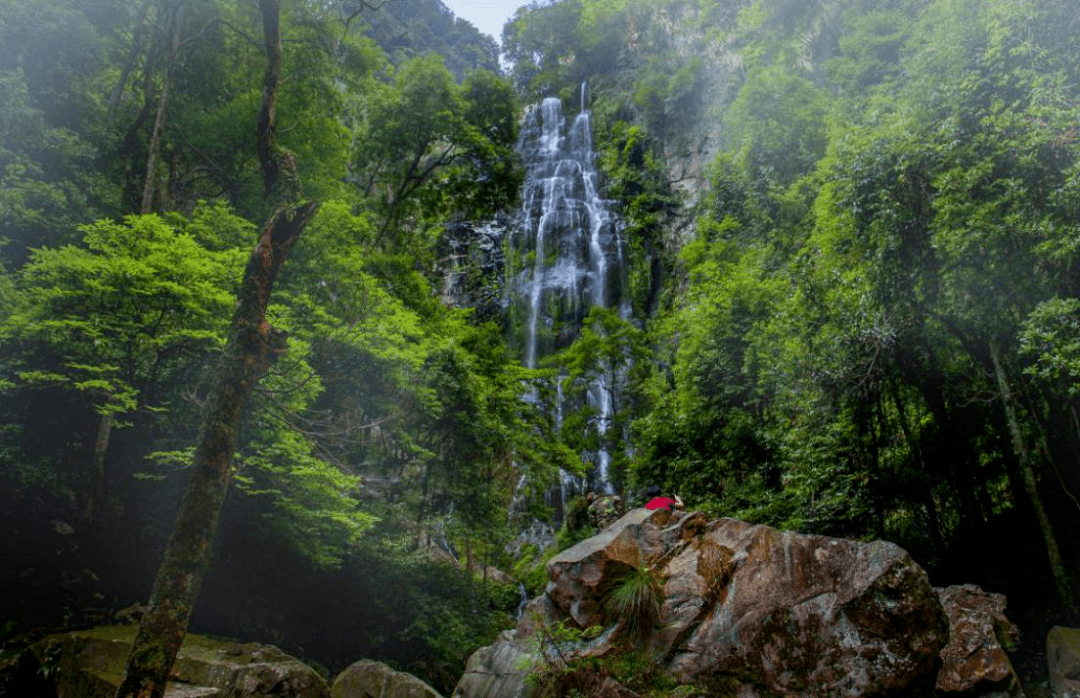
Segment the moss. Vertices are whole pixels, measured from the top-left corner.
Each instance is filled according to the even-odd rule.
[[[129,625],[101,626],[87,630],[81,631],[72,634],[79,637],[84,637],[108,641],[120,641],[129,643],[133,641],[138,628],[135,624]]]
[[[290,660],[289,656],[279,650],[268,650],[269,646],[260,645],[255,643],[239,644],[231,640],[188,633],[184,639],[178,657],[184,659],[212,662],[227,661],[233,663],[250,663],[254,650],[263,649],[263,659],[276,660]],[[121,674],[128,649],[133,641],[138,629],[137,624],[126,625],[100,626],[95,628],[50,636],[41,642],[43,647],[57,647],[65,641],[76,641],[83,647],[94,641],[125,646],[122,652],[101,653],[110,660],[115,656],[122,658],[114,673]],[[109,660],[103,670],[113,674],[114,668]]]

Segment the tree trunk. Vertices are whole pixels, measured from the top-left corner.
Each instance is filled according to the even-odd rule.
[[[180,30],[180,18],[181,10],[179,4],[169,9],[169,21],[171,32],[169,55],[165,68],[161,93],[159,97],[153,129],[150,139],[145,178],[140,207],[140,214],[146,214],[151,212],[153,201],[153,194],[156,187],[156,178],[157,162],[159,158],[164,127],[171,82],[171,76],[179,48]]]
[[[106,119],[106,126],[111,125],[116,111],[119,105],[129,78],[134,69],[140,52],[142,48],[142,41],[151,0],[144,0],[138,14],[139,18],[132,30],[132,44],[118,80],[110,96]]]
[[[270,327],[265,321],[265,311],[275,277],[294,243],[317,209],[317,204],[311,203],[278,213],[265,228],[247,266],[232,324],[231,337],[220,366],[217,390],[213,393],[194,458],[192,472],[151,595],[149,609],[142,620],[116,698],[162,698],[177,653],[182,642],[209,561],[220,510],[232,475],[232,460],[244,407],[256,383],[285,349],[285,334]]]
[[[115,417],[115,412],[109,410],[101,415],[95,442],[91,466],[92,483],[90,496],[87,502],[85,510],[85,516],[88,523],[92,525],[102,509],[108,496],[106,462],[107,452]]]
[[[281,174],[281,162],[276,143],[276,96],[280,78],[282,55],[282,48],[280,36],[280,0],[260,0],[260,8],[263,19],[264,38],[266,43],[267,59],[260,108],[257,119],[256,132],[258,153],[264,185],[265,195],[272,195],[277,187]]]
[[[996,343],[990,342],[989,347],[991,360],[1008,429],[1014,448],[1019,475],[1030,501],[1043,534],[1051,569],[1061,600],[1070,612],[1075,612],[1072,598],[1070,581],[1048,516],[1039,493],[1030,453],[1023,435],[1010,383]]]
[[[216,390],[212,393],[196,450],[190,478],[152,590],[149,608],[141,622],[115,698],[162,698],[180,647],[208,565],[219,516],[232,475],[232,461],[245,406],[255,385],[286,348],[284,333],[270,327],[265,320],[266,308],[276,277],[298,237],[319,208],[314,202],[279,209],[270,219],[250,257],[239,291],[228,342],[219,369]],[[281,55],[277,24],[278,0],[262,0],[263,13],[274,12],[274,17],[264,17],[268,51],[267,75],[279,75]],[[261,110],[259,129],[260,153],[273,157],[273,129],[263,130]],[[263,109],[269,106],[272,114],[277,85],[268,79],[264,89]],[[264,151],[264,139],[271,145]]]
[[[919,468],[919,482],[916,486],[917,490],[917,495],[922,497],[930,531],[931,546],[934,554],[944,550],[943,532],[932,490],[928,481],[929,468],[927,466],[922,447],[918,437],[909,423],[906,406],[897,386],[894,382],[888,390],[898,415],[898,420],[902,433],[910,448],[913,458],[917,461]]]

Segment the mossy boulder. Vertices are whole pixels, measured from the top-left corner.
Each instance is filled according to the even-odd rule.
[[[384,663],[368,660],[361,660],[349,666],[336,677],[331,688],[331,698],[441,698],[440,694],[433,688],[418,678],[408,673],[396,671]]]
[[[1055,626],[1049,632],[1047,638],[1047,656],[1049,667],[1050,683],[1054,698],[1080,698],[1080,629]]]
[[[170,698],[258,698],[264,696],[296,698],[329,698],[329,688],[325,680],[309,667],[275,647],[254,643],[240,644],[189,634],[180,649],[166,696]],[[45,679],[38,693],[43,696],[54,695],[58,698],[112,698],[120,681],[137,625],[110,626],[50,635],[35,643],[22,660],[36,665],[38,675]]]

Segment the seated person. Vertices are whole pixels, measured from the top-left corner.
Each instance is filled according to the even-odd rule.
[[[648,488],[645,493],[647,500],[645,508],[650,510],[663,509],[668,511],[683,510],[685,506],[680,497],[676,494],[669,496],[662,496],[660,488],[654,485]]]

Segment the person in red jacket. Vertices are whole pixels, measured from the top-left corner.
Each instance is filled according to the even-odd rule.
[[[653,486],[646,490],[646,495],[649,499],[645,505],[645,508],[650,510],[663,509],[670,511],[681,510],[685,508],[681,498],[674,494],[671,496],[661,496],[659,487]]]

